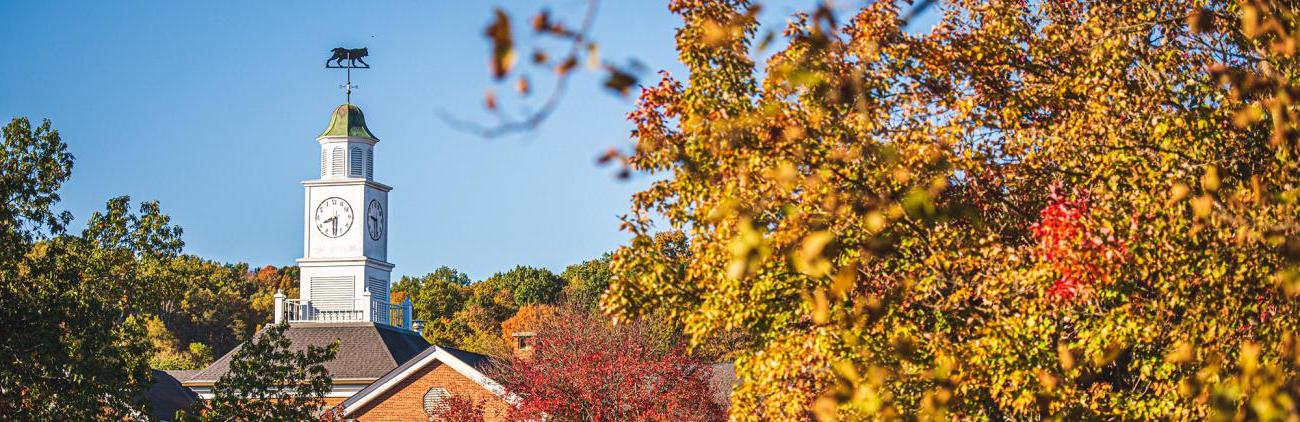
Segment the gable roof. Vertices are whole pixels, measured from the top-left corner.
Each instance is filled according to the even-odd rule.
[[[419,370],[435,362],[441,362],[467,378],[512,404],[518,403],[518,397],[507,391],[498,383],[482,373],[492,362],[488,356],[448,347],[433,345],[350,397],[340,405],[345,416],[351,414],[411,376],[419,372]]]
[[[324,364],[336,384],[343,380],[373,380],[381,377],[431,346],[417,333],[371,322],[349,322],[345,323],[309,323],[291,324],[284,334],[291,342],[291,351],[303,350],[310,346],[326,346],[338,339],[339,347],[336,358]],[[228,371],[233,355],[242,348],[241,344],[203,370],[183,382],[188,385],[212,384]]]

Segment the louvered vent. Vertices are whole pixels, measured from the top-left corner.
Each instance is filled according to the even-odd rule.
[[[366,152],[366,179],[373,179],[373,151],[368,149]]]
[[[331,175],[343,175],[345,167],[344,156],[344,149],[341,147],[335,147],[332,152],[332,168]]]
[[[362,168],[363,158],[362,153],[362,149],[358,147],[353,147],[350,152],[350,161],[351,167],[350,172],[350,176],[359,177],[363,174]]]
[[[339,311],[354,310],[354,300],[353,296],[355,289],[353,276],[334,276],[330,277],[311,277],[311,303],[317,309],[328,311]]]
[[[378,278],[370,277],[368,280],[367,288],[371,294],[372,300],[387,302],[389,301],[389,287],[386,281]]]
[[[446,400],[451,396],[446,389],[438,387],[431,387],[426,393],[423,398],[423,406],[426,413],[432,415],[446,411],[449,407]]]
[[[322,177],[327,175],[327,168],[328,170],[327,161],[327,154],[324,148],[321,151],[321,156],[320,169]]]

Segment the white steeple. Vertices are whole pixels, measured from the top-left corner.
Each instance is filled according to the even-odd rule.
[[[328,127],[319,137],[321,160],[320,178],[302,182],[305,188],[304,257],[299,259],[301,296],[297,301],[288,300],[285,312],[291,321],[352,321],[361,320],[410,327],[409,306],[403,312],[393,312],[388,305],[392,265],[387,262],[387,196],[392,187],[373,181],[374,149],[379,140],[367,129],[361,109],[351,104],[343,104],[334,111]]]

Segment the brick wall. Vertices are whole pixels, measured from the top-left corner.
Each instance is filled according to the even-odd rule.
[[[427,420],[428,416],[423,410],[423,397],[431,387],[440,387],[446,389],[450,394],[485,403],[485,415],[487,420],[492,421],[505,420],[508,404],[503,400],[473,381],[440,362],[435,362],[422,369],[349,416],[362,421],[410,421]]]

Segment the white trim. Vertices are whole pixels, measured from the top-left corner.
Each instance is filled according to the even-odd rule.
[[[363,143],[372,146],[379,142],[377,139],[353,136],[323,136],[317,138],[319,144],[337,143]]]
[[[326,393],[323,397],[330,398],[349,398],[362,390],[370,384],[368,383],[340,383],[333,385],[330,391]],[[186,386],[203,400],[212,400],[215,396],[215,383],[214,385]]]
[[[387,271],[391,271],[395,266],[395,264],[363,256],[364,257],[322,257],[300,258],[296,260],[300,267],[327,267],[352,266],[364,263],[368,267]]]
[[[301,184],[308,187],[319,186],[341,186],[364,185],[383,192],[390,192],[393,188],[390,186],[371,180],[360,178],[341,177],[341,178],[320,179],[306,180],[301,181]]]
[[[358,410],[395,386],[406,380],[410,376],[426,367],[432,362],[439,361],[501,398],[511,405],[517,405],[521,400],[518,396],[505,390],[505,388],[476,369],[455,357],[439,346],[429,346],[435,348],[435,351],[377,387],[365,396],[359,397],[356,402],[344,409],[344,415],[348,415]]]
[[[349,398],[365,388],[369,384],[344,384],[342,385],[334,385],[329,393],[326,394],[325,397],[334,398]],[[340,387],[346,387],[344,388],[338,388]]]

